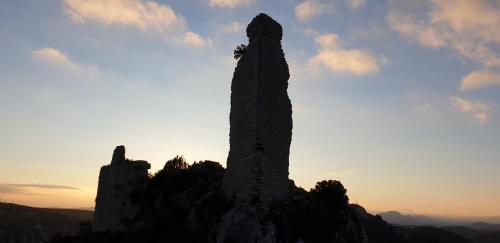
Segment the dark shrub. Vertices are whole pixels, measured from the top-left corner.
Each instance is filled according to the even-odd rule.
[[[311,189],[311,196],[315,199],[327,203],[330,207],[341,208],[347,208],[349,199],[346,194],[346,190],[340,182],[335,180],[327,180],[329,181],[324,180],[317,183],[314,189]]]

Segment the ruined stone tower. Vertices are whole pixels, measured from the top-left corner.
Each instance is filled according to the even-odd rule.
[[[261,13],[252,20],[246,30],[249,42],[242,57],[238,62],[232,81],[231,92],[230,131],[230,149],[227,162],[227,169],[224,181],[224,188],[230,196],[235,195],[238,201],[260,200],[265,201],[284,199],[288,192],[288,177],[289,155],[292,132],[292,109],[290,100],[287,93],[289,74],[288,66],[281,46],[282,32],[281,25],[265,14]]]
[[[137,212],[138,208],[130,201],[130,194],[134,191],[144,189],[148,180],[148,169],[150,169],[150,163],[141,160],[135,161],[129,160],[125,158],[125,146],[117,146],[114,151],[111,163],[102,167],[99,175],[99,179],[93,223],[93,231],[118,231],[127,229],[127,221],[131,219]]]

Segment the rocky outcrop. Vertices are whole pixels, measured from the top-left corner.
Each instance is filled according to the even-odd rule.
[[[244,54],[238,62],[232,81],[231,92],[230,131],[230,149],[227,162],[227,171],[224,180],[224,188],[228,195],[236,197],[237,201],[247,202],[252,200],[265,201],[272,201],[284,199],[288,193],[288,176],[289,154],[292,132],[292,109],[290,100],[287,93],[289,73],[288,68],[281,45],[282,31],[281,25],[268,16],[261,13],[253,19],[247,28],[249,43],[245,50]]]
[[[288,172],[290,147],[292,132],[292,106],[287,93],[289,73],[288,66],[281,46],[282,32],[281,25],[265,14],[261,13],[253,19],[246,29],[249,43],[245,48],[234,72],[231,89],[230,131],[230,149],[227,162],[227,168],[223,183],[223,188],[228,196],[235,199],[235,207],[223,215],[221,223],[218,227],[217,242],[276,242],[277,236],[277,229],[275,223],[271,221],[264,222],[263,218],[268,214],[268,206],[275,202],[287,199],[289,192]]]
[[[289,72],[281,45],[282,33],[281,25],[265,14],[258,14],[247,27],[248,45],[240,45],[234,56],[240,58],[234,73],[231,90],[230,135],[230,147],[226,171],[216,162],[206,161],[189,165],[181,156],[168,161],[163,169],[149,179],[148,174],[149,164],[145,161],[133,161],[125,159],[125,149],[122,145],[116,148],[110,165],[101,167],[93,228],[94,232],[74,238],[78,242],[186,242],[237,243],[319,242],[367,243],[367,236],[361,219],[356,216],[358,212],[348,207],[348,199],[345,188],[337,181],[321,181],[309,192],[297,187],[288,178],[289,155],[292,133],[292,106],[287,93]],[[110,233],[102,233],[98,231],[121,231]]]
[[[135,161],[129,160],[125,158],[125,146],[117,146],[114,151],[111,163],[102,167],[100,171],[98,188],[93,223],[93,231],[119,231],[128,229],[128,222],[136,214],[138,207],[131,202],[130,197],[131,193],[141,190],[145,188],[148,180],[148,169],[150,169],[150,163],[141,160]]]
[[[254,206],[246,207],[237,207],[233,208],[224,214],[220,223],[217,228],[217,243],[226,243],[230,242],[247,243],[272,243],[277,242],[278,238],[277,225],[272,221],[265,221],[264,218],[268,210],[267,208],[263,208]]]

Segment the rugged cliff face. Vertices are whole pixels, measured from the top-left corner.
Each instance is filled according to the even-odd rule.
[[[114,152],[110,165],[103,166],[100,171],[98,188],[93,223],[93,231],[113,231],[126,230],[128,221],[137,213],[137,206],[131,203],[130,195],[135,191],[144,189],[148,180],[148,169],[150,169],[150,164],[145,161],[133,161],[125,158],[125,146],[117,146]]]
[[[227,162],[227,170],[224,180],[224,188],[230,196],[235,195],[238,201],[248,201],[252,200],[267,201],[280,200],[285,198],[288,192],[288,174],[289,156],[292,131],[292,107],[287,92],[289,73],[288,68],[281,45],[282,33],[281,25],[268,16],[261,13],[253,19],[246,29],[249,43],[235,70],[232,82],[231,91],[230,132],[230,149]]]

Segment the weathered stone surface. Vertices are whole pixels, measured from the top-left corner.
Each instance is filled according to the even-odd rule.
[[[222,219],[222,223],[218,225],[217,232],[217,243],[237,242],[240,243],[273,243],[277,242],[277,227],[271,222],[262,223],[262,212],[257,208],[234,208],[224,214]]]
[[[135,161],[125,159],[125,146],[117,146],[114,151],[111,164],[101,167],[99,179],[93,223],[93,231],[118,231],[127,229],[127,223],[136,213],[138,208],[130,200],[130,194],[136,190],[140,190],[145,187],[148,180],[148,169],[150,169],[150,165],[148,162],[139,160]]]
[[[288,176],[289,154],[292,132],[292,109],[290,100],[287,93],[289,73],[288,68],[281,45],[282,31],[281,25],[268,16],[261,13],[253,19],[247,28],[247,34],[249,42],[244,54],[238,62],[232,81],[231,92],[230,131],[230,149],[227,162],[227,169],[224,181],[224,188],[230,197],[234,195],[238,201],[258,200],[263,202],[284,199],[288,193]]]

